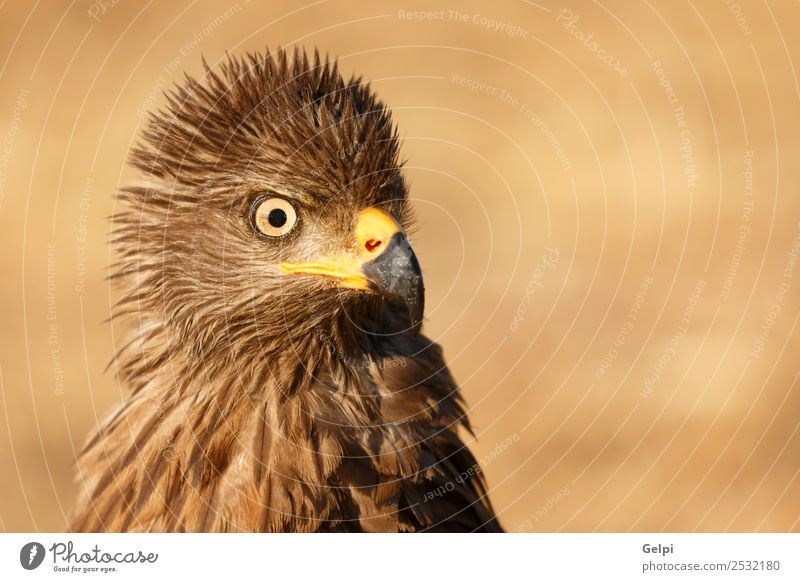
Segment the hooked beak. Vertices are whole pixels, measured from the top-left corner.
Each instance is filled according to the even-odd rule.
[[[372,291],[400,301],[405,305],[409,313],[412,331],[416,335],[419,331],[424,311],[424,287],[420,265],[400,225],[385,211],[375,208],[369,208],[359,213],[356,223],[355,232],[357,251],[355,255],[347,253],[333,256],[318,262],[308,263],[295,263],[281,262],[280,270],[288,274],[307,274],[331,277],[337,279],[342,287]]]

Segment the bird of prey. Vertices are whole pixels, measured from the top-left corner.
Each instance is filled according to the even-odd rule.
[[[118,284],[120,298],[112,315],[129,329],[112,363],[131,394],[94,430],[78,460],[79,496],[70,519],[71,531],[184,531],[323,532],[502,531],[489,501],[481,471],[458,431],[470,431],[459,390],[446,366],[440,347],[419,333],[425,293],[420,266],[406,236],[411,219],[396,130],[389,111],[360,77],[342,78],[336,62],[300,51],[279,50],[226,58],[219,67],[206,67],[202,80],[189,77],[167,95],[165,109],[148,117],[142,137],[130,155],[143,180],[120,191],[112,238],[118,257],[111,276]]]

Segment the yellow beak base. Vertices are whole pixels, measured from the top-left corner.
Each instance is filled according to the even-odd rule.
[[[369,208],[359,213],[355,226],[356,252],[328,257],[320,261],[305,263],[280,262],[280,270],[287,274],[319,275],[336,279],[341,287],[371,291],[400,300],[407,307],[414,333],[418,333],[424,310],[424,288],[420,266],[399,224],[386,212],[376,208]]]
[[[402,229],[395,219],[384,211],[377,208],[369,208],[360,212],[356,221],[355,234],[358,249],[356,255],[341,255],[331,256],[316,262],[302,263],[281,262],[279,266],[282,272],[289,274],[303,274],[325,276],[341,280],[339,285],[349,288],[366,290],[370,288],[369,283],[362,270],[364,263],[375,259],[385,251],[392,237],[398,233],[402,233]]]

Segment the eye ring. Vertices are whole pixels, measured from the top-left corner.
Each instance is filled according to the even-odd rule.
[[[293,206],[286,199],[278,197],[263,197],[256,200],[252,206],[251,215],[251,220],[255,229],[262,234],[271,237],[281,237],[289,233],[294,227],[297,222],[297,215]]]

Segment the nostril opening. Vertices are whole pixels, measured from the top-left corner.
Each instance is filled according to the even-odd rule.
[[[371,253],[375,251],[381,244],[381,240],[372,239],[370,239],[366,241],[365,246],[367,251]]]

